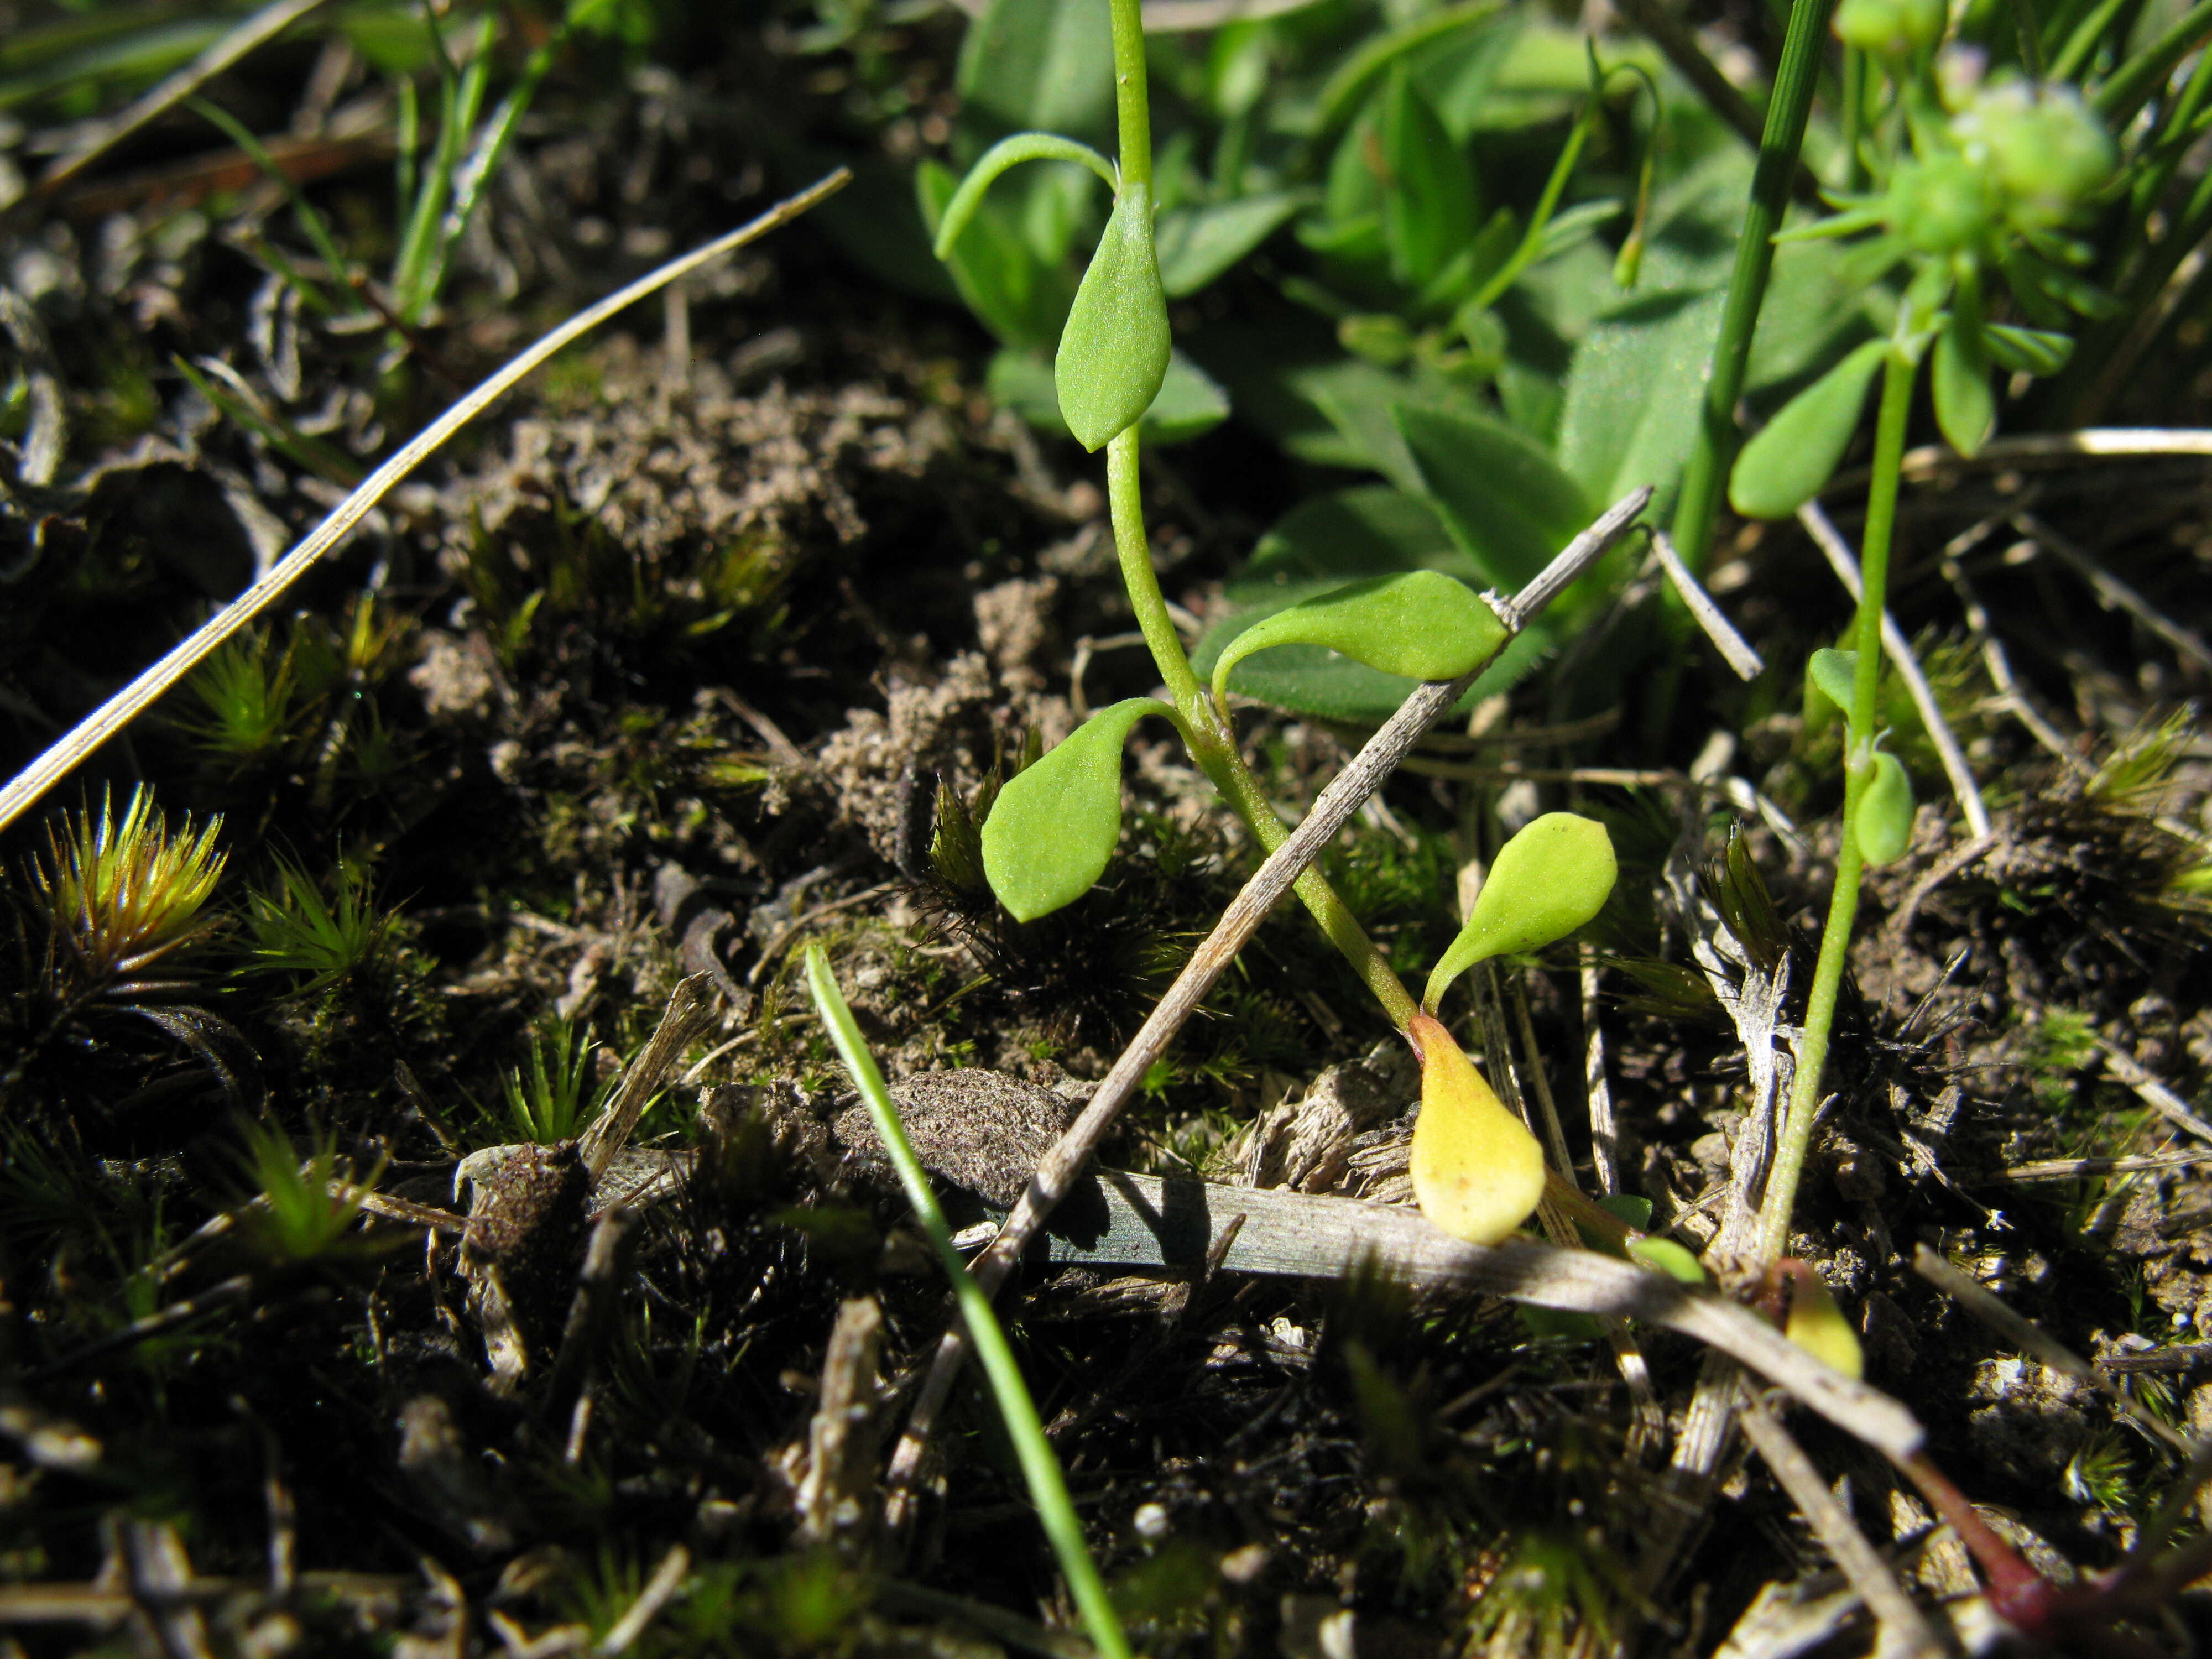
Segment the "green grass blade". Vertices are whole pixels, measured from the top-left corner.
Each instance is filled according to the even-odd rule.
[[[1109,1659],[1128,1659],[1131,1652],[1095,1563],[1091,1557],[1057,1459],[1048,1440],[1015,1357],[991,1305],[958,1253],[927,1174],[908,1139],[886,1085],[836,984],[825,954],[817,944],[808,946],[806,965],[810,990],[841,1058],[868,1108],[872,1121],[913,1208],[951,1279],[969,1340],[984,1369],[1035,1504],[1095,1647]]]

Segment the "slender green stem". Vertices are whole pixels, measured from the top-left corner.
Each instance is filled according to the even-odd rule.
[[[1120,171],[1124,180],[1150,189],[1152,173],[1148,96],[1140,0],[1111,0],[1111,30],[1115,69]]]
[[[1820,1099],[1823,1074],[1863,874],[1863,858],[1855,828],[1858,805],[1873,773],[1872,757],[1881,650],[1881,628],[1906,429],[1917,366],[1917,359],[1901,343],[1893,347],[1885,371],[1862,554],[1863,585],[1855,627],[1856,660],[1845,754],[1845,789],[1840,848],[1830,910],[1825,925],[1784,1126],[1760,1213],[1757,1254],[1761,1261],[1772,1261],[1785,1253],[1789,1228]]]
[[[1210,698],[1188,661],[1167,608],[1152,560],[1142,511],[1138,441],[1133,428],[1117,435],[1108,445],[1109,505],[1121,572],[1140,629],[1176,707],[1193,759],[1271,854],[1289,833],[1237,750],[1232,733],[1223,729]],[[1403,1030],[1417,1010],[1415,1001],[1321,871],[1310,866],[1297,878],[1293,888],[1331,941],[1369,988],[1397,1027]]]
[[[1089,1550],[1058,1460],[1048,1439],[1015,1356],[990,1303],[958,1252],[931,1182],[908,1137],[880,1073],[836,982],[823,948],[817,942],[807,948],[806,966],[811,992],[834,1044],[869,1110],[872,1124],[911,1205],[952,1284],[968,1337],[982,1365],[1036,1510],[1094,1645],[1108,1659],[1130,1659],[1131,1650]]]
[[[1755,171],[1709,374],[1705,407],[1674,515],[1672,540],[1692,570],[1701,569],[1707,556],[1723,485],[1737,446],[1735,407],[1742,392],[1752,343],[1774,258],[1771,236],[1782,227],[1802,143],[1834,0],[1794,0],[1773,93],[1769,100]]]

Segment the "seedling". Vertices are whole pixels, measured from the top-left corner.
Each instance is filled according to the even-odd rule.
[[[1104,709],[1000,790],[981,831],[982,866],[994,891],[1018,921],[1029,921],[1073,902],[1100,878],[1121,833],[1121,751],[1136,722],[1149,713],[1166,716],[1202,771],[1269,850],[1288,834],[1239,752],[1224,705],[1232,672],[1249,657],[1285,646],[1320,647],[1378,672],[1419,680],[1455,681],[1495,657],[1510,640],[1509,628],[1464,584],[1431,569],[1350,583],[1311,594],[1244,629],[1218,653],[1210,688],[1201,684],[1175,632],[1149,554],[1139,490],[1139,422],[1159,390],[1170,357],[1169,330],[1153,240],[1146,69],[1136,0],[1113,0],[1111,21],[1121,152],[1118,166],[1073,140],[1047,133],[1019,134],[994,145],[943,202],[935,246],[951,258],[981,210],[990,182],[1024,161],[1077,161],[1114,190],[1114,207],[1060,338],[1054,371],[1061,415],[1085,447],[1107,449],[1109,505],[1126,587],[1171,700],[1130,699]],[[1458,971],[1491,956],[1538,948],[1589,921],[1611,890],[1615,866],[1603,828],[1565,813],[1533,823],[1504,849],[1475,916],[1431,981],[1425,1012],[1419,1010],[1325,876],[1309,868],[1296,884],[1301,898],[1423,1057],[1425,1109],[1414,1150],[1415,1183],[1425,1212],[1449,1231],[1489,1243],[1517,1229],[1545,1193],[1542,1152],[1499,1103],[1434,1015],[1437,998]],[[1554,544],[1542,530],[1522,525],[1521,557],[1540,562]],[[1401,114],[1419,125],[1419,109],[1403,94]]]
[[[611,1074],[595,1084],[592,1079],[599,1045],[585,1028],[561,1020],[532,1042],[526,1066],[507,1072],[502,1088],[511,1125],[522,1140],[549,1145],[572,1139],[597,1118],[617,1086],[617,1078]]]

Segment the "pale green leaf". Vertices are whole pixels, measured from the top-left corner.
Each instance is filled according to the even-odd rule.
[[[1595,917],[1613,890],[1618,870],[1608,834],[1601,823],[1572,813],[1553,811],[1534,819],[1501,848],[1464,927],[1433,969],[1424,994],[1424,1007],[1433,1012],[1450,982],[1471,966],[1498,956],[1534,951],[1564,937]]]
[[[1742,448],[1730,475],[1729,498],[1736,510],[1748,517],[1771,520],[1789,517],[1824,487],[1835,471],[1857,426],[1869,386],[1888,349],[1887,343],[1875,340],[1856,348],[1824,376],[1790,401]]]
[[[1000,792],[981,832],[985,877],[1002,904],[1019,921],[1028,921],[1061,908],[1089,891],[1103,873],[1118,840],[1121,824],[1121,751],[1131,728],[1146,714],[1170,714],[1168,705],[1146,697],[1115,703],[1095,714],[1070,736],[1007,782]]]
[[[1954,317],[1939,334],[1933,354],[1931,373],[1933,400],[1939,424],[1948,441],[1962,456],[1976,455],[1994,429],[1996,420],[1995,401],[1990,382],[1990,362],[1979,330]]]
[[[1861,851],[1869,866],[1880,867],[1897,860],[1910,845],[1915,810],[1911,781],[1897,757],[1885,750],[1874,755],[1875,775],[1862,795],[1853,823]]]
[[[1808,659],[1806,673],[1808,694],[1817,690],[1838,709],[1848,714],[1853,704],[1857,659],[1856,648],[1818,649]]]

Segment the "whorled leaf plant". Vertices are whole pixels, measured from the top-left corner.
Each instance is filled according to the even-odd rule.
[[[2099,118],[2070,86],[1984,73],[1974,54],[1941,49],[1948,16],[1942,0],[1844,0],[1833,18],[1836,35],[1880,70],[1890,92],[1887,113],[1863,142],[1858,159],[1875,188],[1832,198],[1834,215],[1785,238],[1867,236],[1852,254],[1869,282],[1903,265],[1910,274],[1889,338],[1857,347],[1784,408],[1738,454],[1729,482],[1731,503],[1751,518],[1785,517],[1817,495],[1841,462],[1876,377],[1881,385],[1862,555],[1863,584],[1848,648],[1816,653],[1807,672],[1808,718],[1839,708],[1847,721],[1841,845],[1786,1116],[1760,1215],[1758,1251],[1770,1262],[1782,1255],[1820,1102],[1837,1000],[1865,867],[1901,857],[1910,841],[1915,810],[1909,778],[1876,728],[1883,613],[1908,419],[1922,366],[1929,367],[1935,414],[1946,438],[1963,454],[1976,453],[1995,429],[1994,374],[2051,374],[2068,360],[2069,315],[2101,315],[2111,301],[2076,272],[2091,255],[2066,229],[2111,182],[2117,154]],[[2004,294],[2025,324],[1995,321],[1990,304]]]

